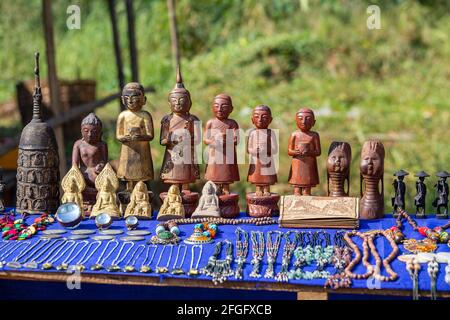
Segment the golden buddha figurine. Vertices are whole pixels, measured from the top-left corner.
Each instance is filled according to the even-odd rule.
[[[146,184],[142,181],[140,181],[135,186],[130,198],[130,202],[127,207],[125,213],[125,219],[129,216],[135,216],[140,219],[150,219],[152,214],[152,208],[148,191]]]
[[[202,195],[200,198],[198,206],[192,215],[193,218],[204,217],[220,217],[219,203],[219,199],[217,195],[217,187],[212,181],[208,181],[205,185],[202,190]]]
[[[72,202],[78,205],[84,217],[83,202],[83,197],[82,193],[85,189],[86,185],[83,175],[79,168],[75,165],[74,164],[70,170],[67,173],[62,180],[61,185],[64,193],[61,199],[61,203],[65,203]]]
[[[158,221],[163,221],[167,220],[185,218],[185,212],[180,193],[180,188],[176,185],[172,185],[169,189],[166,197],[165,197],[157,218]]]
[[[93,207],[90,217],[94,218],[98,215],[102,213],[107,213],[114,219],[121,218],[121,213],[118,206],[117,201],[116,192],[119,186],[119,182],[116,175],[114,171],[109,163],[107,163],[104,168],[98,176],[95,183],[97,191],[98,191],[96,203]]]
[[[118,170],[116,175],[119,179],[127,181],[127,189],[130,193],[137,182],[144,181],[153,180],[154,175],[152,158],[149,141],[153,140],[154,134],[154,130],[153,121],[150,113],[142,109],[146,103],[146,99],[143,86],[135,82],[127,84],[123,89],[122,94],[122,102],[128,109],[119,114],[117,121],[116,137],[122,144]]]

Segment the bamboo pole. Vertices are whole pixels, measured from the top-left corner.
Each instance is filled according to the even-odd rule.
[[[133,82],[139,82],[138,63],[138,57],[136,44],[135,23],[135,17],[133,5],[133,0],[125,0],[127,14],[128,32],[129,47],[131,67],[132,79]]]

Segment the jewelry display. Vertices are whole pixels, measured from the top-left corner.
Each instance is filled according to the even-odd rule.
[[[90,235],[95,234],[96,231],[95,230],[87,229],[80,229],[78,230],[74,230],[70,233],[73,235]]]
[[[168,222],[161,223],[157,225],[156,230],[155,229],[156,235],[152,237],[151,236],[150,242],[153,244],[159,244],[166,245],[170,244],[174,245],[178,244],[181,239],[178,236],[180,232],[180,231],[178,227],[177,222],[173,221],[166,221]]]
[[[79,254],[88,244],[88,241],[87,241],[83,240],[85,241],[75,242],[75,244],[71,249],[67,257],[55,268],[59,271],[63,271],[67,270],[69,266],[72,262]],[[80,250],[76,251],[75,255],[72,256],[72,255],[78,247],[79,244],[83,245],[82,246]]]
[[[173,265],[172,268],[171,274],[176,275],[181,275],[185,273],[182,268],[182,267],[184,263],[187,251],[187,246],[183,244],[180,244],[178,247],[176,257]],[[179,256],[182,249],[184,249],[183,255],[179,264],[177,264],[178,262]]]
[[[143,236],[150,235],[151,233],[150,231],[144,230],[131,230],[127,232],[127,235],[134,236]]]
[[[19,241],[21,242],[10,242],[11,244],[0,257],[0,268],[3,268],[7,261],[6,259],[16,251],[20,246],[25,245],[30,246],[31,242],[23,241]],[[26,247],[22,250],[26,250],[27,247]]]
[[[136,270],[134,266],[141,253],[145,250],[145,245],[139,245],[134,251],[130,258],[129,259],[125,264],[125,266],[123,269],[124,272],[135,272]],[[140,253],[139,251],[140,249]]]
[[[275,280],[279,281],[280,282],[288,282],[289,278],[288,273],[288,269],[291,259],[293,253],[297,245],[297,242],[300,235],[298,232],[295,232],[294,239],[291,240],[290,237],[292,231],[287,231],[283,236],[284,240],[285,238],[285,243],[282,256],[282,264],[281,271],[275,276]]]
[[[103,235],[118,235],[123,234],[123,230],[119,229],[109,229],[105,230],[100,230],[99,233]]]
[[[218,225],[233,225],[246,224],[259,226],[277,224],[278,221],[270,217],[251,218],[247,219],[242,218],[238,219],[217,218],[209,217],[207,218],[189,218],[177,219],[176,222],[178,225],[185,224],[193,224],[206,222],[211,223]],[[171,222],[176,220],[170,220]]]
[[[70,270],[76,270],[80,272],[83,272],[86,268],[84,265],[95,253],[99,248],[101,246],[101,242],[99,241],[93,241],[95,242],[90,242],[85,251],[83,255],[75,264],[70,266]],[[90,254],[88,254],[90,250],[96,243],[97,245],[94,249]]]
[[[233,246],[231,242],[227,239],[217,243],[215,247],[214,253],[210,257],[206,266],[200,269],[200,273],[211,277],[214,284],[222,283],[227,280],[228,277],[233,275],[233,271],[231,267],[233,260]],[[226,255],[225,259],[218,259],[219,256],[222,250],[222,245],[226,245]]]
[[[158,260],[156,264],[156,267],[155,272],[159,274],[166,273],[169,271],[169,267],[173,252],[173,247],[175,246],[171,244],[169,245],[170,249],[170,252],[167,264],[165,265],[167,266],[160,266],[160,264],[162,257],[164,254],[165,250],[167,247],[168,246],[164,246],[161,252]]]
[[[267,249],[267,263],[268,265],[266,271],[264,275],[264,278],[270,279],[274,277],[274,264],[275,264],[279,249],[283,233],[279,231],[269,231],[267,234],[267,239],[266,243]],[[275,239],[273,242],[272,235],[273,234],[275,234]]]
[[[237,265],[236,264],[235,278],[238,279],[242,279],[243,277],[243,267],[246,261],[248,254],[249,244],[248,237],[248,233],[239,227],[237,227],[235,231],[236,239],[236,259],[235,261]]]
[[[130,251],[134,246],[134,243],[132,242],[123,242],[121,247],[117,255],[112,262],[110,266],[105,269],[109,272],[116,272],[121,270],[121,268],[119,266],[119,265],[127,256]],[[122,258],[120,258],[121,254],[123,250],[127,244],[130,244],[130,246],[127,250]]]
[[[350,278],[346,275],[344,271],[346,267],[347,267],[351,260],[351,250],[347,245],[344,239],[344,232],[337,232],[334,237],[334,252],[332,260],[333,265],[336,270],[335,274],[328,277],[325,284],[325,288],[329,287],[334,289],[345,288],[350,287],[351,283]]]
[[[43,231],[46,230],[47,226],[54,222],[54,218],[47,214],[43,214],[39,217],[34,219],[33,224],[29,225],[25,223],[23,219],[14,220],[14,216],[8,214],[0,219],[0,228],[2,231],[2,238],[5,240],[22,240],[29,239],[39,231]]]
[[[114,240],[115,238],[114,236],[106,235],[99,235],[97,236],[93,236],[92,239],[96,241],[107,241]]]
[[[428,263],[427,270],[430,280],[431,285],[430,286],[430,290],[431,300],[435,300],[437,299],[437,295],[436,286],[437,275],[439,271],[439,264],[436,259],[436,257],[432,257],[434,258]]]
[[[125,236],[120,238],[121,241],[141,241],[145,240],[145,238],[141,236]]]
[[[68,241],[64,241],[64,243],[55,254],[53,257],[47,257],[48,260],[42,264],[42,269],[44,270],[48,270],[53,268],[53,263],[55,263],[74,245],[75,245],[75,241],[69,240]],[[67,247],[65,246],[68,245]]]
[[[252,253],[252,258],[251,263],[253,267],[251,274],[250,272],[250,277],[255,278],[259,278],[261,277],[260,270],[260,265],[264,255],[265,245],[264,233],[260,231],[251,231]]]
[[[109,241],[108,241],[96,262],[90,267],[90,270],[95,271],[97,271],[103,269],[103,265],[105,261],[109,258],[118,246],[119,242],[113,238]],[[108,248],[111,243],[114,245],[108,252],[107,250],[109,249]],[[105,256],[104,256],[106,252],[109,253]]]
[[[194,245],[195,244],[203,244],[212,243],[218,231],[217,225],[213,223],[203,222],[205,223],[201,223],[195,224],[193,233],[188,239],[184,240],[185,243]]]
[[[158,248],[156,245],[149,245],[147,248],[146,254],[144,260],[141,265],[139,272],[144,273],[149,273],[153,272],[153,271],[150,266],[153,261],[155,255]],[[150,259],[147,264],[147,261],[150,255],[150,249],[154,249],[153,253]]]
[[[198,269],[199,263],[201,260],[203,250],[203,246],[201,245],[193,245],[191,248],[191,258],[190,267],[188,273],[189,276],[197,276],[199,275],[199,271]],[[195,249],[198,248],[199,248],[199,255],[194,268]]]
[[[43,262],[45,260],[56,250],[65,242],[60,240],[56,240],[51,242],[50,243],[47,247],[44,247],[42,251],[31,259],[25,263],[24,262],[23,267],[33,269],[37,269],[39,264]],[[40,257],[47,252],[48,251],[50,252],[41,260],[36,260]],[[53,246],[56,245],[56,247]],[[53,249],[51,248],[54,247]]]
[[[39,239],[36,243],[25,248],[10,262],[6,265],[11,268],[16,268],[18,269],[22,267],[22,264],[20,263],[20,259],[25,256],[39,245],[43,241],[48,241],[50,240],[45,240]],[[38,248],[38,249],[31,254],[29,255],[31,255],[37,252],[42,246]],[[26,262],[28,260],[26,260],[22,262]],[[42,244],[45,245],[45,243]]]

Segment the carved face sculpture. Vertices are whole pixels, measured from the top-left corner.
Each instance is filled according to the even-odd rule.
[[[168,101],[172,112],[178,114],[185,114],[189,112],[191,106],[191,102],[189,97],[187,94],[179,92],[176,92],[169,94]]]
[[[384,172],[384,159],[385,153],[384,146],[380,142],[376,141],[366,141],[363,146],[361,154],[361,161],[360,166],[361,174],[364,175],[376,177],[381,177]]]
[[[169,188],[168,193],[171,195],[179,195],[180,191],[179,192],[179,187],[177,185],[173,185]]]
[[[350,167],[351,159],[351,149],[349,144],[345,142],[338,142],[334,141],[330,146],[329,153],[328,151],[327,168],[328,172],[342,173],[343,174],[348,175]]]
[[[224,94],[220,94],[214,98],[213,104],[212,106],[212,110],[215,115],[216,119],[223,120],[228,119],[229,116],[233,110],[232,101],[230,96]]]
[[[256,107],[255,108],[252,115],[252,122],[257,129],[267,129],[270,124],[272,121],[272,117],[270,108],[266,106],[261,105]]]
[[[82,137],[83,141],[87,142],[89,144],[94,144],[98,143],[101,139],[101,130],[98,126],[90,125],[83,125],[81,128]]]
[[[137,111],[141,110],[146,103],[146,99],[143,86],[138,83],[133,82],[127,84],[124,88],[122,92],[122,102],[126,108],[132,111]]]
[[[303,132],[308,132],[314,125],[316,121],[315,118],[314,114],[312,110],[307,108],[303,108],[298,111],[296,115],[296,119],[297,127]]]

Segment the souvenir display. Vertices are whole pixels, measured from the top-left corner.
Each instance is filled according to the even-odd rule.
[[[166,246],[164,246],[161,252],[155,268],[155,273],[161,274],[170,272],[169,271],[169,267],[172,257],[173,253],[173,249],[174,245],[170,244],[172,245]],[[164,255],[166,247],[170,247],[170,251],[167,263],[164,267],[160,265],[163,254]]]
[[[84,206],[80,206],[88,215],[96,201],[97,191],[95,183],[98,176],[108,161],[108,151],[107,144],[102,139],[102,122],[94,113],[90,113],[81,121],[81,134],[82,138],[76,141],[73,146],[72,155],[72,166],[78,168],[82,175],[86,187],[78,190],[82,192],[82,199]]]
[[[20,268],[40,250],[46,246],[46,244],[51,242],[50,240],[46,239],[39,239],[36,243],[25,248],[10,262],[7,263],[7,267],[19,269]]]
[[[72,263],[82,251],[89,243],[88,241],[84,240],[79,242],[75,242],[74,246],[72,247],[70,251],[62,262],[57,266],[56,265],[56,270],[61,271],[66,271]],[[81,244],[81,248],[79,250],[78,247],[79,244]]]
[[[405,175],[406,176],[410,174],[402,169],[395,173],[394,174],[397,178],[393,183],[394,190],[395,194],[395,196],[391,198],[391,202],[393,207],[393,213],[394,217],[398,217],[398,209],[405,209],[405,201],[406,185],[403,180],[404,180]]]
[[[119,235],[124,233],[124,231],[120,229],[109,229],[105,230],[100,230],[99,233],[103,235],[111,235],[109,236]]]
[[[128,230],[133,230],[137,228],[139,224],[138,218],[135,216],[127,216],[125,220],[126,226]]]
[[[95,233],[96,231],[92,229],[80,229],[76,230],[73,230],[71,233],[74,235],[91,235]]]
[[[187,251],[187,246],[183,244],[180,244],[178,247],[177,252],[174,263],[173,264],[171,274],[176,275],[180,275],[185,274],[185,272],[182,267],[184,263]],[[180,252],[183,252],[180,262],[178,262],[180,254]]]
[[[90,217],[95,217],[105,212],[109,214],[111,218],[116,219],[121,218],[121,213],[118,206],[117,201],[116,192],[119,186],[119,182],[115,173],[113,169],[109,163],[107,163],[96,179],[95,184],[98,191],[97,198],[95,204],[92,209]]]
[[[125,218],[133,216],[140,219],[150,219],[152,215],[151,197],[148,195],[150,194],[145,183],[140,180],[135,186],[132,193],[131,192],[130,201],[125,212]]]
[[[278,149],[277,138],[274,132],[268,128],[272,120],[272,116],[270,108],[264,105],[259,105],[254,108],[252,116],[252,122],[255,128],[250,131],[247,142],[247,152],[249,156],[250,163],[247,177],[247,181],[255,185],[256,189],[255,193],[247,193],[246,197],[247,205],[247,214],[252,217],[275,216],[279,214],[278,202],[280,197],[278,194],[270,192],[270,186],[277,182],[277,172],[276,163],[274,157],[278,156]]]
[[[177,185],[172,185],[169,190],[163,201],[163,203],[158,214],[157,219],[159,221],[164,221],[174,219],[180,219],[185,218],[185,209],[182,202],[182,198],[180,194],[180,191]]]
[[[163,183],[178,185],[181,192],[182,201],[187,218],[190,217],[197,206],[199,198],[198,193],[189,191],[189,184],[194,182],[200,178],[198,160],[196,159],[195,148],[200,142],[201,131],[199,119],[194,115],[190,113],[192,103],[190,93],[184,86],[181,75],[180,69],[178,66],[177,73],[176,85],[169,94],[168,101],[172,112],[161,119],[160,144],[166,148],[160,173],[160,177]],[[167,194],[163,193],[159,195],[163,201]]]
[[[72,248],[75,244],[75,242],[71,240],[67,240],[69,241],[64,241],[64,243],[54,255],[55,256],[50,256],[42,263],[42,267],[40,267],[44,270],[49,270],[53,268],[53,264],[55,263],[66,254],[66,252]]]
[[[39,53],[35,53],[35,84],[33,96],[33,117],[29,124],[24,127],[20,138],[18,154],[17,171],[16,210],[19,213],[37,214],[46,213],[54,213],[57,209],[59,205],[59,179],[60,181],[58,148],[53,128],[41,119],[41,108],[42,96],[40,84],[39,67]]]
[[[56,213],[55,218],[62,227],[69,229],[74,229],[79,226],[83,219],[82,207],[80,207],[77,203],[71,202],[60,205]]]
[[[5,210],[5,208],[3,194],[6,188],[6,186],[4,182],[3,181],[3,175],[1,169],[0,170],[0,213],[3,213]]]
[[[103,265],[108,258],[112,255],[115,250],[119,245],[118,241],[114,239],[110,239],[112,240],[108,241],[101,253],[96,261],[90,268],[91,271],[97,271],[103,269],[104,267]],[[114,245],[110,248],[109,246],[110,244]]]
[[[350,167],[352,156],[350,143],[333,141],[329,148],[327,162],[327,192],[329,197],[348,197],[350,189]]]
[[[220,217],[219,200],[217,193],[217,188],[215,184],[211,181],[207,181],[202,190],[202,194],[199,201],[199,204],[193,213],[191,217],[193,218],[214,217]]]
[[[125,264],[125,267],[123,268],[123,272],[135,272],[136,270],[135,266],[136,262],[140,255],[141,254],[142,254],[145,249],[145,245],[141,245],[136,248],[131,256]]]
[[[200,274],[199,267],[199,262],[201,261],[203,250],[203,246],[201,245],[192,245],[191,248],[191,259],[190,266],[189,270],[187,274],[191,277],[197,276]],[[195,260],[195,249],[199,248],[199,253],[196,262],[194,262]]]
[[[120,264],[120,263],[124,261],[130,251],[134,246],[134,243],[125,241],[120,248],[117,255],[113,260],[111,263],[112,264],[105,269],[109,272],[114,272],[121,271]],[[126,246],[126,245],[130,245],[128,249],[124,252],[126,253],[121,257],[122,252]]]
[[[110,235],[97,235],[99,236],[94,236],[93,235],[92,240],[99,241],[107,241],[114,240],[115,238],[114,236]]]
[[[69,265],[69,270],[75,270],[81,272],[83,272],[86,268],[84,264],[94,255],[101,245],[101,241],[93,241],[95,242],[90,242],[81,258],[73,265]],[[92,251],[90,252],[91,248],[95,245],[96,245]],[[83,246],[82,251],[84,248]]]
[[[30,247],[31,243],[32,242],[24,241],[20,241],[18,242],[10,242],[11,244],[2,254],[0,257],[0,268],[2,268],[6,265],[13,263],[19,266],[15,268],[20,268],[21,264],[16,261],[21,258],[21,254],[23,256],[24,251],[25,251]],[[12,255],[15,251],[21,247],[21,246],[25,246],[14,259],[14,260],[8,263],[7,262],[8,257]]]
[[[141,236],[125,236],[120,238],[121,241],[141,241],[145,240],[145,238]]]
[[[416,208],[416,218],[425,218],[426,216],[426,211],[425,213],[426,205],[426,200],[427,188],[424,182],[425,178],[430,176],[430,175],[423,171],[418,172],[414,176],[419,178],[416,182],[416,196],[414,197],[414,201]]]
[[[225,241],[217,242],[215,246],[214,253],[210,257],[206,266],[200,269],[200,273],[205,275],[211,277],[214,284],[222,283],[227,280],[227,278],[233,275],[234,273],[231,267],[233,260],[233,245],[228,239],[223,240]],[[222,247],[225,247],[225,259],[219,259],[222,249]]]
[[[384,164],[385,150],[383,145],[381,142],[374,140],[369,140],[364,143],[361,153],[360,172],[360,191],[361,195],[360,206],[360,219],[376,219],[384,217],[384,184],[383,180],[384,172]]]
[[[156,245],[151,245],[147,246],[146,254],[139,270],[139,272],[144,273],[149,273],[153,272],[153,271],[150,266],[153,261],[155,255],[158,248]],[[153,254],[150,256],[150,249],[154,249]],[[150,258],[150,260],[149,261],[149,256]]]
[[[127,109],[119,114],[116,127],[116,138],[121,144],[121,150],[117,174],[118,178],[127,182],[127,191],[131,193],[136,183],[142,181],[153,180],[154,176],[151,152],[149,142],[153,140],[154,136],[154,130],[153,121],[151,115],[148,111],[142,110],[147,101],[145,94],[144,88],[140,83],[132,82],[124,86],[122,93],[122,103]],[[151,209],[143,215],[151,214]],[[148,208],[141,208],[143,212]]]
[[[195,244],[203,244],[212,243],[218,231],[218,228],[216,224],[212,223],[205,222],[203,223],[195,224],[193,234],[188,238],[184,240],[185,243],[194,245]]]
[[[176,222],[172,221],[169,221],[169,222],[157,224],[159,225],[156,228],[156,235],[152,237],[151,236],[150,242],[153,244],[160,244],[164,245],[171,244],[177,244],[181,240],[178,236],[180,232]]]
[[[150,231],[144,230],[131,230],[127,232],[127,235],[134,236],[143,236],[150,235],[151,233]]]
[[[250,273],[250,277],[255,278],[259,278],[261,277],[260,270],[261,262],[264,256],[265,246],[265,242],[264,233],[260,231],[251,231],[252,254],[252,258],[251,262],[252,266],[252,272]]]
[[[239,219],[214,218],[191,218],[179,219],[175,220],[177,224],[181,225],[182,224],[193,224],[206,222],[211,223],[218,225],[233,225],[246,224],[259,226],[277,224],[277,220],[270,217],[260,217],[262,218]]]
[[[278,231],[269,231],[267,232],[266,241],[267,263],[267,268],[263,278],[270,279],[274,278],[275,273],[274,272],[274,267],[277,257],[281,242],[281,238],[283,234],[282,232]],[[272,239],[272,233],[276,236]]]
[[[51,215],[43,214],[39,217],[33,220],[33,224],[29,225],[25,223],[24,219],[20,219],[14,220],[14,216],[10,214],[5,214],[5,216],[0,219],[0,226],[2,233],[2,238],[5,240],[20,240],[29,239],[39,231],[43,231],[46,230],[47,226],[53,223],[54,219]]]
[[[99,213],[95,218],[95,223],[98,229],[101,230],[107,229],[111,226],[113,221],[110,215],[106,213]]]
[[[280,282],[288,282],[289,278],[288,269],[292,256],[293,253],[297,245],[297,241],[300,235],[298,232],[294,232],[294,236],[292,240],[290,237],[291,231],[287,231],[283,236],[285,240],[285,242],[282,257],[282,263],[281,270],[280,272],[276,274],[275,279],[276,280]]]
[[[237,227],[235,231],[236,239],[236,258],[235,260],[236,264],[236,268],[235,273],[234,275],[236,279],[242,279],[243,277],[243,271],[244,265],[246,261],[248,253],[249,245],[248,233],[239,227]]]
[[[64,177],[61,182],[61,186],[64,192],[64,193],[61,199],[61,204],[73,203],[79,207],[79,211],[81,212],[82,218],[84,218],[84,205],[82,192],[83,192],[86,186],[83,176],[81,172],[78,167],[73,166]],[[61,207],[61,205],[58,209],[58,212]]]
[[[432,204],[436,209],[436,218],[448,219],[448,207],[449,191],[449,187],[446,180],[450,175],[447,171],[442,171],[436,174],[436,176],[439,177],[439,181],[434,185],[436,192],[436,197]],[[441,210],[445,210],[442,213]]]
[[[297,130],[290,135],[288,150],[288,155],[292,157],[292,162],[289,174],[289,183],[294,186],[294,195],[311,195],[311,189],[319,184],[319,179],[317,163],[317,159],[321,154],[320,138],[318,133],[310,130],[316,122],[313,110],[306,108],[300,108],[296,114],[296,123],[299,130]]]

